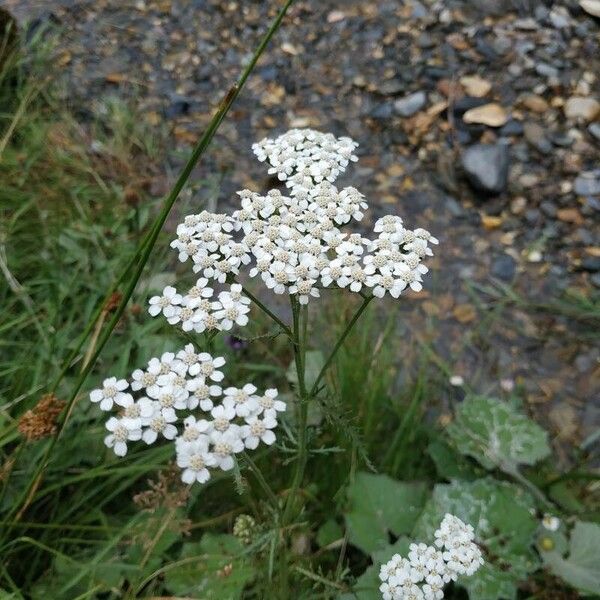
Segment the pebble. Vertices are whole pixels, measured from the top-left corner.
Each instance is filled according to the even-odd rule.
[[[595,17],[600,17],[600,0],[580,0],[579,4],[580,4],[581,8],[591,15]]]
[[[600,112],[600,103],[593,98],[587,97],[580,97],[576,96],[568,99],[564,107],[564,111],[567,118],[578,119],[582,119],[588,121],[593,121]]]
[[[510,119],[500,130],[500,135],[505,136],[518,136],[523,135],[524,129],[523,124],[519,121],[515,119]]]
[[[553,145],[547,138],[545,134],[545,129],[539,124],[531,122],[524,123],[524,135],[529,144],[543,154],[549,154],[553,149]]]
[[[600,195],[600,171],[591,172],[583,173],[575,179],[574,186],[574,190],[577,195],[584,196],[596,196]]]
[[[466,111],[463,116],[463,121],[468,124],[483,124],[492,127],[500,127],[507,123],[508,117],[507,113],[503,107],[496,103],[489,103]]]
[[[549,106],[546,100],[540,96],[535,94],[528,94],[523,98],[522,102],[525,107],[534,112],[542,114],[549,110]]]
[[[558,78],[559,74],[559,70],[557,68],[550,65],[546,63],[538,63],[535,67],[536,72],[540,75],[549,78]]]
[[[506,282],[511,282],[514,278],[516,271],[516,262],[514,258],[507,254],[503,254],[494,259],[491,266],[491,273],[493,276]]]
[[[425,106],[426,100],[426,95],[424,92],[420,91],[395,101],[394,104],[394,109],[396,113],[403,117],[409,117],[415,114]]]
[[[600,141],[600,122],[596,122],[591,124],[588,128],[589,133],[595,138],[599,141]]]
[[[504,144],[477,144],[466,149],[462,156],[462,165],[469,181],[475,189],[491,194],[499,194],[507,188],[510,158],[508,146]]]

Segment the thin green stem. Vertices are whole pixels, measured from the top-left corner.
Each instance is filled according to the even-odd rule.
[[[240,92],[267,45],[277,30],[288,9],[294,0],[287,0],[272,23],[237,82],[230,89],[222,100],[207,128],[194,149],[171,191],[165,200],[152,228],[145,237],[142,243],[143,250],[133,274],[124,292],[118,307],[99,338],[97,346],[88,363],[82,370],[75,384],[59,424],[57,433],[50,441],[29,485],[13,508],[7,520],[11,519],[16,514],[22,514],[26,504],[32,500],[32,496],[48,463],[53,450],[65,426],[80,389],[94,366],[104,347],[124,312],[127,305],[139,280],[160,232],[174,204],[193,171]]]
[[[265,493],[273,507],[273,508],[277,509],[279,503],[277,497],[265,479],[261,471],[247,453],[244,451],[242,455],[247,465],[253,473],[256,479]]]
[[[298,452],[291,486],[287,497],[281,524],[287,526],[296,497],[303,478],[307,459],[307,428],[309,395],[307,393],[305,377],[305,359],[306,347],[304,335],[306,331],[307,310],[300,309],[296,296],[290,296],[293,319],[293,330],[294,358],[296,371],[298,392],[297,437]]]
[[[262,311],[278,325],[289,338],[293,340],[293,336],[291,331],[289,327],[267,307],[254,295],[246,288],[242,286],[243,293]]]
[[[309,397],[314,396],[317,392],[319,384],[324,376],[326,372],[331,365],[338,351],[352,330],[354,326],[373,298],[373,296],[364,298],[363,302],[350,321],[347,325],[344,331],[336,343],[333,349],[326,360],[316,378],[310,391]]]

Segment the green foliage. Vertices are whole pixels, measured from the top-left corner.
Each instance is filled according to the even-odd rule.
[[[388,545],[390,533],[396,536],[410,532],[414,522],[426,499],[426,486],[421,483],[408,483],[396,481],[385,475],[366,473],[356,473],[356,475],[348,490],[349,507],[346,517],[349,541],[366,553],[371,553]]]
[[[480,396],[471,396],[459,405],[454,422],[448,426],[447,432],[456,447],[461,453],[473,457],[486,469],[499,468],[513,473],[520,465],[532,465],[549,455],[550,449],[548,445],[546,432],[534,422],[519,413],[509,404],[496,399]]]
[[[585,594],[600,594],[600,527],[599,523],[576,521],[570,536],[567,556],[562,552],[560,546],[548,552],[541,551],[542,557],[545,564],[554,574]]]
[[[512,599],[516,597],[517,584],[538,568],[539,562],[533,549],[534,535],[537,529],[537,522],[532,515],[533,499],[517,486],[497,481],[490,477],[470,482],[456,481],[449,484],[438,484],[415,526],[413,537],[423,541],[433,539],[433,534],[446,513],[451,513],[474,527],[476,540],[484,549],[486,563],[473,577],[465,578],[460,583],[467,589],[472,600]]]
[[[247,583],[255,577],[255,569],[245,555],[240,541],[232,535],[217,535],[206,533],[198,543],[187,543],[183,545],[179,558],[165,569],[165,585],[173,595],[199,597],[208,600],[235,600],[241,597],[242,592]]]

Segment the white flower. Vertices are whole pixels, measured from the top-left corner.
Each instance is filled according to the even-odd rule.
[[[239,430],[229,429],[224,432],[214,432],[212,438],[212,450],[216,461],[216,465],[224,471],[232,469],[234,464],[233,454],[242,452],[244,448],[244,444],[241,440]]]
[[[189,289],[185,297],[187,306],[193,309],[203,306],[203,301],[207,300],[213,296],[214,292],[213,288],[208,286],[208,279],[204,278],[199,278],[194,286]]]
[[[93,390],[90,394],[90,400],[94,403],[99,403],[101,410],[108,411],[112,409],[114,403],[120,405],[129,401],[130,395],[123,392],[128,388],[128,384],[126,380],[118,380],[114,377],[111,377],[104,380],[102,388]]]
[[[233,408],[236,414],[241,417],[246,417],[253,412],[257,410],[259,405],[257,398],[253,395],[257,389],[253,384],[246,384],[240,389],[233,387],[225,388],[224,393],[223,406]]]
[[[196,375],[199,367],[199,362],[198,355],[195,350],[193,344],[187,344],[183,349],[179,351],[176,355],[177,360],[181,362],[185,367],[186,371],[192,375]]]
[[[319,297],[320,295],[318,289],[314,287],[316,283],[316,279],[305,279],[303,280],[297,280],[294,285],[290,286],[289,291],[290,294],[297,294],[299,303],[304,305],[308,303],[310,297]]]
[[[138,391],[144,388],[152,386],[156,384],[157,377],[157,373],[153,373],[149,371],[144,371],[141,369],[135,369],[132,374],[133,381],[131,383],[131,389],[134,391]]]
[[[191,484],[195,482],[204,483],[211,477],[207,467],[215,466],[216,462],[214,455],[208,449],[208,442],[201,438],[199,438],[194,441],[185,442],[181,444],[177,445],[177,465],[183,469],[182,474],[182,480],[184,483]]]
[[[257,415],[264,414],[265,417],[269,416],[276,418],[278,412],[284,412],[286,409],[286,403],[277,399],[278,393],[277,389],[272,388],[266,390],[262,396],[257,397],[258,406],[255,413]]]
[[[162,312],[166,318],[172,317],[176,307],[182,302],[182,297],[173,286],[166,286],[161,296],[155,296],[150,298],[149,303],[150,305],[149,312],[151,316],[156,316]]]
[[[217,369],[226,364],[225,358],[221,357],[214,358],[209,354],[205,352],[199,354],[198,357],[200,364],[198,371],[198,375],[201,375],[214,381],[219,382],[223,380],[224,376],[222,372]]]
[[[128,428],[133,430],[141,428],[143,418],[148,416],[152,413],[151,400],[147,398],[141,398],[135,402],[130,395],[121,405],[123,409],[121,413],[121,422]]]
[[[374,285],[373,290],[373,295],[382,299],[386,292],[394,298],[398,298],[403,290],[406,288],[406,283],[403,279],[397,278],[388,274],[384,275],[380,274],[378,275],[374,275],[372,281]]]
[[[447,548],[447,552],[442,552],[435,547],[420,543],[411,543],[409,549],[408,560],[396,554],[385,564],[381,566],[379,576],[382,583],[380,590],[384,599],[388,597],[392,600],[410,598],[421,598],[425,600],[439,600],[444,597],[443,586],[451,580],[456,580],[459,575],[469,576],[474,574],[483,563],[481,551],[473,541],[474,533],[473,528],[447,513],[434,535],[436,546]]]
[[[237,433],[241,427],[233,422],[236,417],[235,407],[228,405],[222,404],[215,407],[211,411],[211,415],[214,419],[210,423],[210,427],[209,431],[211,435],[211,439],[216,437],[230,430]]]
[[[544,528],[548,530],[553,532],[558,530],[560,526],[560,520],[556,517],[549,514],[545,514],[542,520],[542,524]]]
[[[229,299],[223,301],[223,309],[214,312],[214,317],[220,321],[220,325],[223,330],[228,331],[236,324],[240,326],[246,326],[249,320],[247,314],[250,310],[247,304]]]
[[[187,400],[187,408],[193,410],[199,405],[203,411],[210,411],[214,405],[212,397],[219,397],[222,393],[222,387],[215,385],[209,385],[205,382],[205,378],[201,376],[191,380],[188,380],[187,388],[191,393]]]
[[[258,445],[260,441],[268,445],[272,445],[276,441],[276,436],[272,430],[277,426],[277,422],[275,418],[269,414],[262,419],[256,416],[251,416],[246,419],[246,425],[242,426],[241,430],[241,434],[244,439],[245,446],[250,449],[255,449]]]
[[[154,443],[157,439],[159,432],[165,439],[172,440],[177,436],[177,429],[172,423],[177,422],[177,417],[173,408],[162,408],[159,402],[152,402],[152,412],[146,417],[142,419],[142,425],[148,428],[143,431],[142,438],[148,445]]]
[[[174,409],[181,410],[187,408],[187,400],[189,393],[187,390],[173,385],[167,385],[159,389],[161,390],[153,397],[159,404],[164,414],[170,414],[170,411]]]
[[[111,416],[106,423],[106,429],[111,433],[105,437],[104,442],[107,447],[112,448],[116,455],[121,456],[125,456],[127,452],[127,441],[135,441],[140,439],[142,435],[141,428],[130,428],[122,420]]]

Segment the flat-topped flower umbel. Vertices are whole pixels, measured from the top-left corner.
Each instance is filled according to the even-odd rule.
[[[352,292],[382,297],[387,294],[397,299],[407,287],[419,292],[422,288],[422,276],[429,271],[422,261],[433,254],[431,247],[439,242],[425,229],[406,229],[400,216],[388,215],[375,221],[373,238],[341,231],[340,227],[353,221],[360,221],[368,207],[363,195],[353,187],[338,189],[333,183],[351,162],[358,160],[354,152],[358,144],[347,137],[338,138],[309,129],[294,129],[275,139],[264,139],[252,147],[258,159],[271,165],[268,173],[275,174],[289,188],[289,196],[274,188],[263,195],[250,190],[238,191],[241,207],[230,215],[206,212],[187,216],[177,229],[177,237],[171,244],[182,262],[191,261],[194,272],[200,275],[197,284],[182,295],[169,285],[161,295],[150,299],[150,314],[156,316],[162,312],[171,324],[178,324],[186,331],[226,330],[246,324],[249,300],[233,285],[216,295],[211,285],[230,283],[246,266],[249,277],[260,278],[266,287],[277,294],[295,295],[302,305],[319,296],[321,288],[344,288]]]

